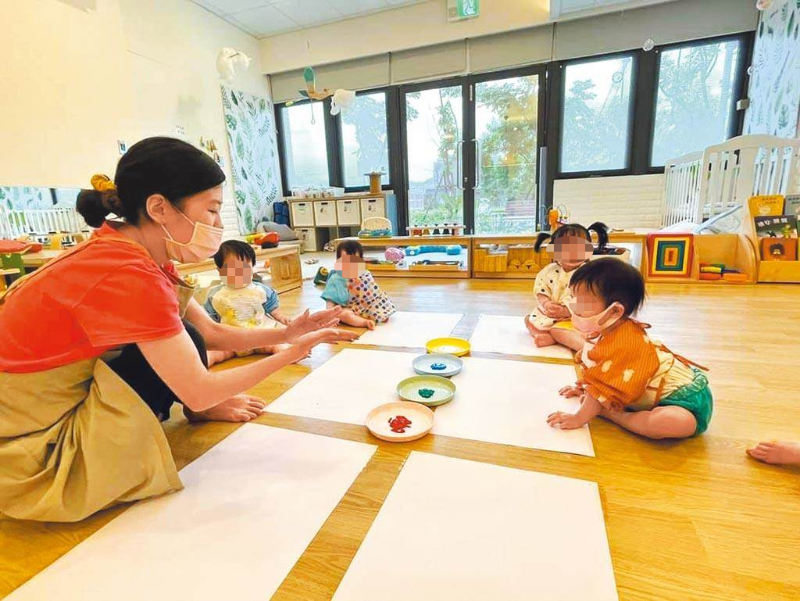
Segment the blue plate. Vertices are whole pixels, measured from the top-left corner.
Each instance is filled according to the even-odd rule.
[[[422,375],[435,375],[445,377],[451,377],[459,373],[463,367],[463,361],[454,355],[434,353],[418,356],[413,361],[413,368],[416,373]]]

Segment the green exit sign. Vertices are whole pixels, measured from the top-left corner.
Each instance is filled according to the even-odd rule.
[[[478,17],[480,13],[480,0],[448,0],[448,20],[453,21]]]

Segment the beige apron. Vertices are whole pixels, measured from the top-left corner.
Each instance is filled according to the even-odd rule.
[[[101,359],[89,359],[37,373],[20,374],[0,373],[0,513],[14,518],[44,521],[78,521],[102,509],[118,503],[137,500],[178,490],[182,487],[166,437],[156,417],[139,396]],[[5,300],[33,277],[38,277],[51,266],[99,241],[95,238],[71,250],[32,273],[14,282],[5,295],[0,295],[0,312]],[[184,290],[179,293],[183,313],[191,295]]]

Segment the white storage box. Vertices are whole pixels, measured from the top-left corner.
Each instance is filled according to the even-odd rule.
[[[316,229],[312,228],[295,228],[294,230],[299,239],[302,252],[315,252],[320,250],[319,240]]]
[[[313,203],[310,201],[304,201],[300,202],[291,202],[292,225],[296,227],[315,226],[314,218]]]
[[[386,217],[385,202],[384,198],[376,198],[372,199],[361,199],[362,220],[372,217]]]
[[[348,225],[357,226],[361,224],[361,219],[359,202],[356,198],[352,200],[337,200],[337,208],[338,224],[343,226]]]
[[[316,226],[337,226],[336,205],[336,201],[330,200],[314,200],[314,218]]]

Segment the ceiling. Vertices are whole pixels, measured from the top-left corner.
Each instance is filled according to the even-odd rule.
[[[408,5],[417,4],[429,0],[191,0],[195,3],[207,9],[243,31],[260,38],[295,30],[303,29]]]
[[[597,14],[612,11],[665,2],[671,0],[550,0],[551,19],[556,20],[563,18],[568,18],[577,13],[582,13]]]

